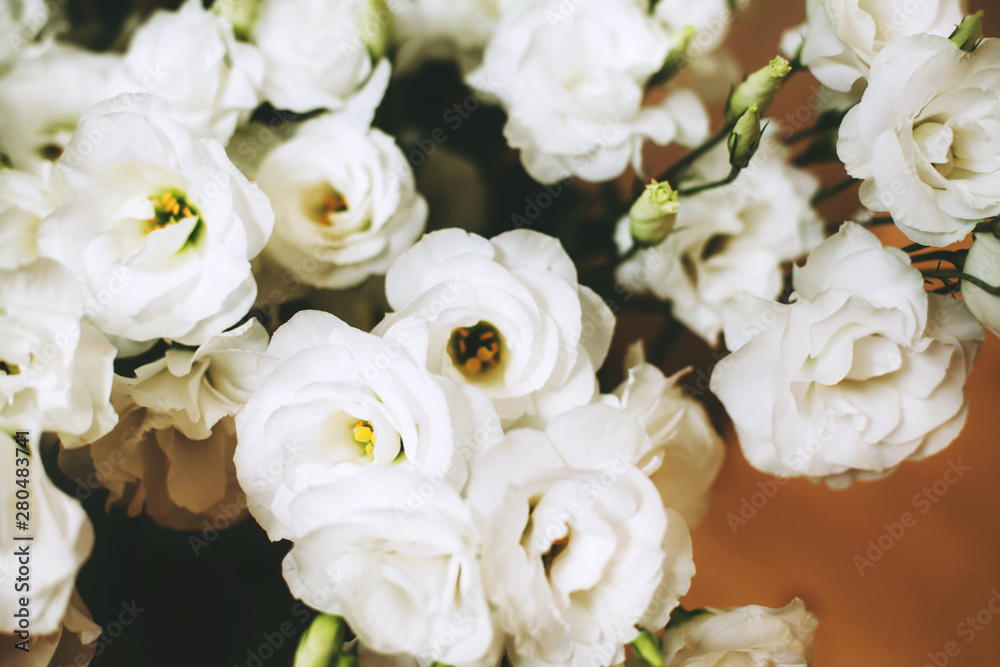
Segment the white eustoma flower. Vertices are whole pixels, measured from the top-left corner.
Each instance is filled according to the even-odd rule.
[[[366,81],[373,70],[373,56],[367,43],[379,39],[385,27],[381,22],[385,18],[371,15],[374,3],[369,0],[263,0],[253,38],[265,60],[265,97],[277,108],[300,112],[322,109],[339,110]]]
[[[907,255],[896,248],[884,248],[873,234],[850,221],[811,253],[805,265],[794,272],[792,304],[786,305],[746,295],[734,300],[724,311],[726,345],[734,352],[716,365],[709,384],[732,418],[745,456],[758,470],[782,476],[808,476],[838,488],[855,481],[884,477],[904,460],[920,460],[943,449],[959,434],[967,413],[966,378],[983,339],[983,330],[961,301],[925,293],[921,273],[910,265]]]
[[[428,206],[416,189],[413,174],[405,156],[391,136],[369,126],[388,79],[388,63],[380,66],[363,95],[356,96],[343,112],[319,116],[300,125],[293,138],[274,149],[265,157],[256,174],[256,181],[271,200],[276,216],[274,232],[264,254],[305,284],[323,288],[340,289],[355,287],[371,276],[384,274],[394,260],[421,236],[427,220]]]
[[[556,239],[528,230],[509,231],[489,240],[455,228],[430,233],[397,260],[386,275],[386,294],[392,310],[373,332],[387,336],[408,335],[415,341],[414,350],[430,371],[479,388],[492,399],[506,426],[523,417],[544,420],[591,401],[596,391],[595,373],[608,353],[615,317],[605,303],[590,289],[578,284],[575,265]]]
[[[627,379],[609,395],[602,397],[602,401],[619,408],[639,421],[649,437],[649,448],[637,451],[634,462],[656,485],[665,506],[677,511],[691,528],[696,526],[708,511],[712,485],[722,465],[725,450],[723,441],[712,425],[705,408],[697,401],[685,394],[678,380],[689,372],[690,367],[667,378],[658,367],[645,361],[643,347],[640,341],[630,346],[626,355]]]
[[[256,291],[249,260],[259,253],[270,234],[274,216],[266,197],[232,165],[218,141],[195,138],[183,123],[181,115],[158,97],[119,97],[97,105],[87,114],[56,166],[56,190],[67,201],[39,226],[39,248],[41,255],[56,258],[71,268],[86,289],[88,314],[103,333],[141,343],[161,338],[196,346],[240,320],[253,302]]]
[[[989,233],[977,234],[966,258],[963,270],[965,274],[975,277],[993,287],[1000,286],[1000,239]],[[984,327],[1000,338],[1000,296],[993,295],[968,281],[962,281],[961,290],[963,301]]]
[[[393,11],[393,37],[400,47],[394,58],[394,65],[399,69],[410,69],[427,57],[455,57],[463,71],[468,71],[481,62],[482,52],[496,27],[502,8],[511,3],[507,0],[402,0],[390,4]]]
[[[690,146],[707,136],[707,116],[700,101],[691,91],[677,90],[651,106],[643,104],[646,82],[663,66],[672,43],[664,28],[650,17],[644,3],[631,0],[579,3],[550,1],[520,2],[506,8],[485,52],[483,65],[466,78],[475,89],[498,98],[509,116],[504,132],[510,146],[521,150],[521,159],[530,176],[543,183],[553,183],[573,174],[589,181],[605,181],[615,178],[631,164],[641,172],[641,148],[648,139],[660,145],[676,141]]]
[[[847,114],[840,128],[837,150],[850,175],[864,181],[859,194],[863,204],[874,211],[889,211],[898,227],[913,241],[924,245],[943,246],[963,239],[981,219],[1000,214],[1000,39],[986,39],[973,53],[965,52],[944,37],[921,35],[900,40],[886,47],[873,61],[870,84],[860,103]]]
[[[118,393],[126,395],[137,405],[149,410],[153,427],[158,429],[175,428],[193,440],[207,439],[220,419],[236,414],[259,386],[257,361],[268,345],[268,333],[257,320],[250,320],[235,329],[214,336],[195,350],[173,347],[167,349],[163,357],[136,369],[134,377],[119,377]]]
[[[14,167],[43,175],[51,170],[52,162],[59,157],[75,131],[80,120],[92,105],[120,93],[124,59],[118,54],[94,53],[72,45],[53,41],[32,51],[18,61],[0,80],[0,150],[9,156]]]
[[[87,449],[99,482],[111,491],[107,504],[124,503],[131,517],[143,511],[159,524],[179,529],[203,528],[210,521],[233,522],[247,513],[232,461],[237,439],[233,417],[259,386],[257,364],[267,344],[267,331],[254,319],[233,330],[215,335],[195,350],[170,347],[161,358],[136,369],[134,377],[116,376],[112,400],[120,416],[118,427]]]
[[[0,4],[0,35],[4,35],[0,42],[0,67],[17,58],[23,51],[26,45],[33,41],[44,28],[50,17],[50,11],[49,4],[44,0],[8,0]]]
[[[0,269],[14,269],[19,266],[33,262],[38,256],[37,230],[40,222],[57,207],[57,201],[46,179],[41,178],[33,174],[13,169],[0,169],[0,242]]]
[[[855,0],[807,0],[807,21],[801,53],[801,61],[819,81],[828,87],[843,92],[849,92],[859,79],[866,79],[876,57],[883,48],[907,36],[925,34],[947,37],[962,20],[965,13],[965,0],[877,0],[862,3]]]
[[[633,291],[650,291],[659,298],[672,302],[672,315],[713,346],[722,330],[722,306],[743,290],[765,299],[777,298],[783,288],[782,264],[802,256],[823,239],[823,224],[809,202],[820,185],[814,176],[787,164],[787,152],[780,144],[777,130],[767,131],[756,155],[734,183],[680,199],[674,232],[658,246],[640,250],[617,269],[617,279]],[[728,151],[723,144],[694,164],[692,185],[721,179],[729,172]],[[629,247],[627,217],[619,225],[619,247]]]
[[[477,450],[490,447],[503,437],[499,421],[487,397],[473,388],[430,373],[413,359],[409,350],[418,340],[404,333],[383,338],[352,328],[332,315],[317,311],[302,311],[276,331],[259,367],[261,386],[237,417],[239,443],[235,458],[239,479],[247,494],[251,512],[273,540],[292,537],[293,518],[289,505],[297,495],[343,474],[344,470],[372,464],[379,466],[391,464],[402,456],[438,483],[465,487],[468,461]]]
[[[689,2],[685,0],[658,0],[654,10],[654,15],[673,36],[689,28],[694,30],[687,52],[688,56],[695,58],[715,52],[724,42],[734,19],[734,12],[728,0],[701,0],[697,2]]]
[[[623,645],[636,638],[635,624],[662,628],[694,574],[689,531],[680,514],[665,508],[653,484],[630,462],[637,451],[650,446],[641,425],[619,409],[597,404],[577,408],[551,421],[545,430],[518,429],[508,432],[504,443],[477,459],[466,495],[483,535],[482,560],[487,594],[496,611],[498,624],[508,635],[506,648],[512,665],[615,665],[624,659]]]
[[[663,635],[663,649],[664,667],[721,667],[725,665],[739,665],[743,667],[806,667],[811,664],[813,636],[819,621],[815,614],[808,612],[800,599],[796,598],[783,608],[777,609],[755,605],[726,609],[705,608],[697,610],[697,615],[675,627],[670,627]]]
[[[5,510],[0,517],[0,540],[6,546],[0,556],[0,602],[4,610],[0,624],[0,631],[9,635],[20,631],[30,633],[32,646],[36,635],[55,633],[60,629],[69,604],[78,570],[90,554],[94,540],[93,528],[80,503],[58,489],[48,478],[38,452],[37,431],[30,432],[26,438],[30,457],[18,451],[13,433],[0,428],[0,445],[4,452],[0,469],[4,482],[0,487],[0,499]],[[27,530],[18,528],[16,522],[26,518],[16,516],[17,502],[24,502],[23,490],[28,490]],[[18,601],[23,597],[30,598],[27,626],[20,626],[16,614],[23,607]],[[27,564],[21,560],[18,551],[21,546],[29,553]],[[16,541],[14,537],[32,536],[32,541]],[[27,470],[27,476],[18,475],[18,470]],[[26,579],[25,570],[30,572]]]
[[[296,496],[290,508],[297,538],[283,565],[284,576],[293,595],[318,610],[343,616],[365,647],[386,654],[409,654],[424,663],[433,661],[450,665],[487,667],[500,662],[500,636],[495,632],[480,573],[478,535],[467,505],[455,490],[447,485],[437,485],[406,461],[394,465],[366,467]]]
[[[53,260],[41,259],[14,270],[0,270],[0,413],[0,417],[16,426],[20,418],[38,419],[43,430],[58,432],[65,446],[77,446],[103,435],[115,424],[116,416],[109,402],[115,349],[92,325],[80,321],[83,313],[82,293],[73,274]]]
[[[225,144],[233,134],[238,122],[245,119],[260,102],[264,77],[264,60],[255,47],[236,41],[231,24],[226,20],[205,9],[201,0],[187,0],[177,11],[159,10],[135,32],[124,58],[127,86],[166,99],[182,113],[185,122],[196,134],[213,138]]]

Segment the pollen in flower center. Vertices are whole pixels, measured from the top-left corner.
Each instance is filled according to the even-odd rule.
[[[488,373],[499,366],[502,361],[503,342],[499,332],[493,325],[487,322],[481,321],[470,327],[461,327],[453,331],[448,344],[448,351],[453,363],[468,377],[477,377]]]
[[[335,215],[348,210],[348,204],[345,196],[334,188],[330,188],[325,192],[316,212],[316,221],[323,226],[332,226],[333,222],[331,218]]]
[[[145,221],[146,230],[147,234],[177,223],[181,220],[191,217],[201,217],[196,207],[188,201],[184,193],[174,189],[169,189],[160,193],[148,196],[154,207],[154,217]]]
[[[364,420],[359,420],[353,427],[354,438],[358,445],[362,447],[367,455],[371,455],[376,443],[376,439],[371,422]]]

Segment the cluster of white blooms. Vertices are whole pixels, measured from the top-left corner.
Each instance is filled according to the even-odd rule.
[[[783,42],[792,64],[780,57],[740,80],[724,42],[742,0],[189,0],[130,19],[106,52],[84,47],[47,0],[8,0],[0,8],[0,445],[16,452],[0,469],[8,480],[29,469],[32,486],[2,486],[6,506],[32,499],[33,533],[32,632],[95,635],[73,583],[94,542],[87,513],[44,472],[42,449],[78,484],[107,489],[107,501],[171,529],[196,530],[252,515],[272,541],[289,540],[282,574],[295,598],[350,625],[365,663],[474,667],[594,667],[624,664],[629,643],[648,666],[808,665],[816,619],[797,598],[787,608],[681,609],[695,571],[690,529],[705,517],[726,448],[707,411],[683,385],[690,368],[665,375],[661,344],[612,346],[618,311],[649,301],[713,347],[725,342],[708,384],[727,412],[748,462],[770,475],[806,477],[839,489],[939,452],[956,438],[969,412],[966,382],[987,329],[1000,336],[1000,39],[982,39],[981,15],[966,17],[964,0],[804,0],[808,19]],[[440,128],[417,140],[421,118],[399,120],[416,101],[388,92],[394,77],[417,76],[427,58],[454,60],[454,82],[471,101],[498,104],[496,173],[548,186],[529,220],[498,230],[495,202],[481,203],[492,237],[470,220],[442,229],[427,171],[413,171],[449,136]],[[804,69],[839,96],[813,127],[793,133],[767,115],[785,78]],[[914,243],[904,250],[889,247],[857,221],[829,236],[817,206],[857,180],[861,204],[891,221]],[[648,143],[690,148],[624,212],[618,190],[569,183],[645,180],[643,151]],[[826,191],[803,165],[841,161],[851,179]],[[539,220],[540,212],[569,190],[575,212],[566,220]],[[623,380],[614,388],[600,372],[624,349]],[[726,96],[724,122],[714,133],[705,104]],[[0,536],[7,544],[19,530],[8,513],[0,517]],[[418,162],[385,129],[424,149]],[[447,197],[470,182],[438,178]],[[362,327],[329,312],[364,312]],[[18,633],[18,620],[6,614],[0,633]],[[0,579],[19,566],[4,552]],[[802,136],[815,140],[803,154],[790,147]],[[0,602],[25,608],[5,585]],[[956,270],[920,267],[949,260]],[[973,236],[971,248],[943,249]]]
[[[523,166],[534,179],[549,184],[573,175],[589,181],[608,181],[620,175],[629,165],[642,172],[642,147],[648,139],[660,145],[675,142],[693,146],[707,136],[708,117],[698,97],[688,90],[676,89],[657,102],[646,104],[646,87],[667,62],[673,43],[664,25],[650,14],[643,0],[615,0],[607,2],[574,2],[522,0],[503,5],[498,24],[486,47],[482,65],[467,76],[469,83],[483,94],[498,98],[509,116],[504,131],[510,147],[520,149]]]
[[[251,511],[272,538],[294,541],[283,570],[292,592],[316,609],[343,616],[368,650],[455,665],[494,665],[504,649],[512,663],[616,664],[639,624],[662,628],[694,574],[687,518],[696,522],[704,512],[708,490],[722,463],[722,444],[702,407],[633,350],[628,380],[611,395],[601,396],[594,376],[607,354],[614,318],[604,301],[579,284],[573,262],[556,240],[534,231],[508,232],[490,240],[455,229],[427,235],[390,267],[385,288],[393,311],[369,334],[325,313],[305,310],[278,328],[258,365],[259,386],[237,416],[236,468]]]
[[[714,346],[722,329],[722,306],[744,290],[763,299],[776,299],[783,290],[782,264],[799,258],[823,240],[823,224],[809,202],[820,186],[814,176],[787,164],[787,150],[781,145],[776,128],[765,133],[762,145],[748,166],[732,184],[693,195],[679,202],[675,230],[660,245],[641,249],[618,267],[618,280],[633,291],[648,291],[671,303],[673,316]],[[692,166],[692,184],[714,181],[729,171],[729,151],[721,144]],[[620,220],[617,239],[623,251],[631,247],[628,217]]]
[[[59,464],[72,476],[109,489],[108,503],[122,503],[132,516],[143,511],[164,526],[196,530],[218,517],[232,521],[247,510],[233,460],[236,443],[235,415],[259,386],[256,362],[268,344],[268,331],[249,315],[259,291],[250,261],[263,253],[286,268],[305,258],[321,261],[309,284],[330,288],[348,287],[385,271],[421,234],[428,213],[409,166],[393,139],[370,125],[385,92],[390,68],[366,34],[372,6],[367,2],[265,2],[248,17],[224,10],[244,3],[220,2],[209,11],[197,0],[132,21],[111,52],[95,52],[72,41],[55,18],[56,2],[5,2],[0,12],[0,314],[0,431],[5,439],[22,430],[31,435],[24,459],[32,465],[32,513],[40,518],[34,557],[48,579],[37,581],[32,631],[49,634],[74,613],[72,627],[91,631],[71,602],[72,581],[91,544],[91,530],[79,504],[55,489],[40,465],[41,434],[54,433],[60,444]],[[281,146],[271,138],[255,184],[229,159],[242,149],[251,115],[268,101],[273,109],[325,113],[306,123],[291,115],[292,138]],[[16,529],[4,522],[0,534],[6,540]],[[7,618],[0,631],[16,631]]]

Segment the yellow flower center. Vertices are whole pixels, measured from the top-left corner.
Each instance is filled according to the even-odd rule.
[[[196,208],[188,202],[185,194],[177,190],[169,189],[160,193],[149,196],[154,206],[154,217],[145,221],[146,230],[147,234],[177,223],[181,220],[194,216],[201,218],[200,214]]]
[[[453,331],[448,344],[448,351],[453,363],[468,377],[476,377],[488,373],[499,366],[502,361],[503,340],[499,332],[491,323],[481,321],[470,327],[462,327]]]
[[[331,217],[348,209],[348,205],[346,199],[343,194],[331,187],[324,195],[318,207],[316,214],[316,221],[323,226],[332,226]]]
[[[354,438],[358,445],[364,447],[366,455],[371,455],[376,443],[376,439],[371,422],[363,420],[359,420],[353,428]]]

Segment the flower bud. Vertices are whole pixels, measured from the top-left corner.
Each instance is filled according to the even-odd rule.
[[[382,58],[387,52],[389,43],[392,38],[392,15],[386,0],[369,0],[359,23],[359,28],[369,52],[375,60]]]
[[[646,246],[656,245],[666,239],[673,229],[678,208],[678,195],[667,182],[659,183],[654,179],[646,188],[630,209],[629,214],[631,235],[638,244]]]
[[[727,104],[726,117],[728,122],[733,122],[740,118],[748,109],[751,103],[757,102],[760,114],[764,115],[774,100],[784,80],[792,70],[788,61],[778,55],[768,65],[751,74],[733,91]]]
[[[688,62],[687,52],[691,41],[697,32],[693,26],[687,26],[676,33],[671,38],[672,46],[661,69],[650,79],[648,85],[658,85],[673,79]]]
[[[754,101],[737,122],[728,140],[731,166],[742,169],[748,166],[760,144],[762,134],[759,109],[758,105]]]
[[[235,37],[242,41],[250,41],[258,19],[261,5],[263,0],[216,0],[211,7],[212,12],[228,20],[233,27]]]
[[[635,654],[644,664],[650,667],[662,667],[663,663],[662,646],[659,637],[645,629],[641,629],[638,636],[632,643],[632,647]]]
[[[992,287],[1000,286],[1000,238],[988,232],[975,234],[973,243],[965,260],[963,273],[976,278]],[[961,292],[966,305],[975,317],[993,334],[1000,337],[1000,295],[993,294],[964,279],[961,284]]]
[[[983,22],[984,12],[981,10],[975,14],[964,19],[962,23],[958,25],[954,32],[950,35],[949,39],[961,49],[968,52],[974,51],[979,44],[983,37]]]
[[[303,634],[296,652],[294,660],[294,667],[330,667],[339,658],[345,634],[346,625],[341,617],[325,614],[319,614]]]

